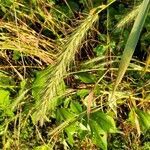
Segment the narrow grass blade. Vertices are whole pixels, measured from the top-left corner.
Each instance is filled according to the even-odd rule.
[[[142,30],[144,23],[148,13],[150,5],[150,1],[148,0],[144,0],[141,6],[140,6],[138,15],[135,21],[131,31],[125,47],[122,58],[121,59],[120,65],[119,67],[118,74],[113,91],[113,92],[110,99],[111,103],[113,101],[114,105],[115,103],[114,98],[115,92],[125,73],[127,69],[127,67],[128,67],[133,54],[136,46],[139,39],[140,34]]]

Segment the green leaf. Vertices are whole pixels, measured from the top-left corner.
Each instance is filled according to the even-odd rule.
[[[90,117],[89,123],[92,135],[92,138],[96,145],[97,145],[104,150],[107,150],[107,134],[110,133],[116,133],[118,132],[116,128],[115,122],[112,117],[111,117],[104,113],[100,111],[99,111],[92,113]]]
[[[135,110],[135,111],[138,116],[138,119],[143,130],[146,130],[150,128],[150,114],[142,111],[138,109]]]
[[[66,101],[63,101],[63,104],[64,108],[68,108],[70,104],[70,102],[73,100],[71,99],[73,98],[69,97],[64,100]]]
[[[96,52],[96,55],[99,56],[103,56],[108,47],[109,46],[102,45],[97,46],[95,49],[94,47],[94,52]]]
[[[18,51],[13,51],[13,60],[17,60],[16,61],[20,59],[21,57],[21,53]]]
[[[52,146],[46,145],[47,144],[39,146],[38,146],[33,149],[35,150],[48,150],[52,149]]]
[[[84,73],[78,73],[76,76],[76,78],[80,80],[85,83],[94,83],[95,81],[95,76],[93,74],[82,72]]]
[[[61,120],[71,119],[71,118],[75,117],[75,114],[71,113],[68,109],[64,108],[61,108],[57,110],[57,114],[58,114]]]
[[[0,90],[0,106],[4,107],[4,108],[10,105],[10,101],[9,96],[10,95],[9,91],[4,90]]]
[[[4,115],[11,116],[13,116],[13,112],[10,108],[10,101],[11,103],[10,99],[9,94],[10,96],[10,92],[5,90],[0,90],[0,108],[4,111]]]
[[[109,47],[112,49],[115,49],[116,47],[116,43],[113,41],[109,43]]]
[[[74,123],[68,126],[65,130],[67,134],[68,138],[66,139],[68,140],[69,144],[73,146],[74,142],[74,135],[77,131],[78,130],[77,123],[77,122]]]
[[[71,111],[76,113],[77,114],[81,113],[82,111],[82,109],[81,104],[80,104],[77,102],[72,101],[70,105],[70,107]]]
[[[104,150],[107,150],[107,134],[99,125],[96,121],[92,120],[90,120],[89,124],[90,126],[92,137],[93,142],[97,145]]]
[[[136,127],[138,135],[140,136],[141,132],[140,126],[139,123],[138,115],[136,114],[135,109],[131,109],[131,111],[130,111],[128,120],[130,121],[132,125]]]
[[[79,90],[77,91],[77,95],[80,96],[81,99],[88,95],[89,91],[90,90],[84,89]]]
[[[67,129],[69,128],[65,129],[68,137],[67,140],[70,145],[73,146],[74,143],[73,134],[70,133],[70,130]]]
[[[106,132],[111,133],[116,133],[117,131],[114,119],[108,115],[100,111],[98,111],[96,112],[91,114],[91,119],[96,121],[99,126]]]

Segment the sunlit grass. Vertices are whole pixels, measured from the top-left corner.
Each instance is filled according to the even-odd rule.
[[[0,7],[4,13],[0,21],[0,59],[2,60],[0,66],[0,111],[1,115],[0,134],[2,138],[0,145],[5,149],[53,149],[63,145],[63,148],[96,149],[100,148],[105,149],[112,144],[112,140],[116,140],[116,146],[122,145],[121,141],[115,138],[120,136],[125,139],[125,147],[129,149],[140,147],[144,147],[139,139],[145,135],[145,131],[149,126],[148,121],[149,117],[147,117],[149,112],[150,86],[149,75],[150,71],[149,60],[149,54],[146,61],[140,61],[129,56],[120,63],[122,49],[118,51],[120,45],[119,40],[127,41],[127,39],[120,35],[120,30],[117,38],[112,34],[118,29],[123,29],[121,34],[128,30],[126,26],[130,27],[132,22],[140,12],[141,4],[136,6],[122,9],[129,12],[120,16],[121,20],[117,23],[113,14],[110,13],[113,6],[114,0],[106,5],[100,2],[98,7],[92,0],[83,1],[86,8],[83,12],[79,12],[70,5],[70,1],[63,1],[60,6],[56,5],[54,1],[37,0],[29,2],[21,1],[12,1],[9,3],[2,1]],[[99,111],[105,114],[94,120],[92,114]],[[114,106],[114,101],[116,107],[117,117],[110,110],[110,106]],[[84,56],[83,61],[78,58],[83,49],[88,56]],[[98,56],[95,49],[98,45],[99,51],[105,48],[105,52]],[[103,122],[104,129],[96,125],[97,121]],[[117,124],[117,130],[107,124],[111,119],[114,128]],[[93,52],[92,57],[88,52],[88,48]],[[117,74],[119,63],[121,68],[119,74]],[[112,101],[112,90],[116,100]],[[93,78],[91,83],[86,77]],[[129,38],[130,45],[134,38]],[[126,46],[124,54],[128,50],[128,46]],[[3,101],[10,104],[8,105],[2,104]],[[82,139],[82,133],[87,137]],[[135,44],[138,40],[139,32],[138,33]],[[135,20],[136,26],[137,30],[138,23]],[[1,98],[6,94],[5,100]],[[111,48],[111,42],[115,44]],[[138,113],[143,117],[139,118]],[[83,74],[81,79],[80,74]],[[106,120],[104,124],[103,119]],[[97,138],[98,144],[96,142]]]

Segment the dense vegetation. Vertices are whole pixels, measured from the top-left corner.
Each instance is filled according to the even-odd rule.
[[[48,150],[52,149],[57,150],[95,150],[99,149],[106,150],[150,150],[150,144],[150,44],[150,14],[149,10],[150,4],[150,0],[46,0],[0,0],[0,104],[0,148],[13,150],[20,149]]]

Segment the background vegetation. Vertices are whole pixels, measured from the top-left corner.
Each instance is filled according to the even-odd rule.
[[[0,0],[0,104],[0,149],[22,149],[47,150],[51,149],[58,150],[95,150],[99,149],[106,150],[150,150],[150,61],[150,14],[149,10],[150,4],[149,0],[75,0],[4,0]]]

